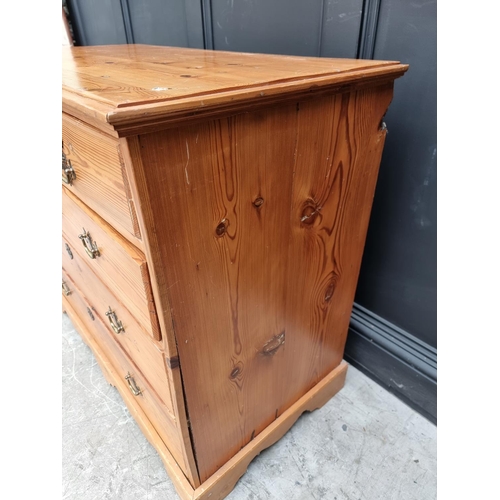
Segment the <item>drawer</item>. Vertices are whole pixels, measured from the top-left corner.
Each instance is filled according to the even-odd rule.
[[[65,157],[77,177],[67,185],[63,174],[63,181],[68,188],[130,241],[136,242],[141,237],[136,214],[120,152],[118,140],[106,135],[67,115],[63,114],[62,121],[63,157],[63,167]]]
[[[171,415],[175,419],[174,407],[169,385],[168,370],[163,353],[153,340],[146,336],[143,329],[120,300],[113,295],[107,287],[103,284],[77,252],[71,252],[71,257],[66,248],[67,243],[63,238],[63,251],[62,258],[63,270],[82,293],[92,301],[95,312],[106,326],[114,338],[134,362],[146,379],[150,381],[159,401]]]
[[[150,336],[157,340],[161,339],[160,331],[150,283],[147,265],[144,255],[101,218],[71,193],[63,188],[62,205],[63,219],[62,223],[63,237],[69,246],[72,253],[78,253],[93,271],[125,306]],[[80,238],[84,233],[84,229],[87,239]]]
[[[179,465],[186,471],[186,463],[183,455],[181,436],[177,426],[177,421],[170,416],[168,412],[163,411],[163,407],[157,400],[156,395],[149,382],[134,363],[120,347],[104,323],[98,306],[74,283],[69,275],[63,271],[62,276],[67,292],[63,291],[69,303],[101,348],[118,373],[125,379],[129,374],[131,378],[127,382],[138,403],[149,419]],[[134,394],[135,389],[139,389],[140,393]]]

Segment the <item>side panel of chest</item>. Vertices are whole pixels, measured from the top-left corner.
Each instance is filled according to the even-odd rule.
[[[392,97],[392,83],[380,87],[279,106],[203,123],[140,136],[135,153],[144,167],[144,187],[154,218],[155,251],[160,255],[174,326],[200,479],[204,481],[341,362],[385,135],[380,123]]]

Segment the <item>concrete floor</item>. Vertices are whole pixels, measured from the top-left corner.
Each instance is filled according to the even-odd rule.
[[[275,499],[298,500],[430,500],[436,498],[436,427],[350,365],[344,389],[318,411],[304,414],[282,439],[255,459],[227,499],[232,500],[260,500]],[[68,317],[63,313],[63,500],[150,500],[178,498],[158,456],[134,422],[115,388],[107,383],[89,348],[81,340]]]

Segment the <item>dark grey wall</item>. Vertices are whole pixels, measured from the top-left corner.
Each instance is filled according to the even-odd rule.
[[[432,420],[436,421],[436,384],[437,380],[436,323],[436,154],[437,150],[436,109],[437,70],[436,63],[436,3],[428,0],[382,0],[373,41],[373,55],[375,59],[401,60],[410,65],[410,69],[404,77],[396,81],[394,97],[385,119],[388,130],[355,301],[365,309],[354,309],[349,340],[346,349],[346,358],[369,373]],[[378,332],[373,329],[364,331],[360,324],[367,315],[381,317],[391,325]],[[403,348],[398,347],[397,342],[402,343]]]
[[[123,20],[121,4],[120,0],[67,0],[66,2],[70,15],[70,19],[76,39],[77,45],[97,45],[120,44],[127,43],[125,27]]]
[[[406,330],[436,348],[436,133],[436,4],[424,1],[383,0],[380,13],[374,55],[375,59],[403,60],[411,66],[408,73],[397,82],[393,101],[386,116],[388,132],[371,220],[364,261],[356,298],[359,303]]]
[[[185,47],[204,48],[204,37],[202,11],[200,0],[66,0],[76,39],[77,45],[104,45],[132,43],[179,46]]]
[[[361,15],[362,0],[348,0],[334,1],[310,0],[306,2],[299,0],[256,0],[247,2],[228,0],[212,0],[211,4],[213,49],[223,50],[310,56],[327,56],[335,53],[339,57],[356,57],[356,53]]]
[[[396,81],[394,99],[385,118],[389,132],[386,141],[345,355],[347,359],[432,420],[436,420],[436,74],[436,2],[430,0],[187,0],[67,0],[77,44],[94,44],[144,43],[236,51],[331,57],[354,57],[398,60],[411,64],[408,74]]]

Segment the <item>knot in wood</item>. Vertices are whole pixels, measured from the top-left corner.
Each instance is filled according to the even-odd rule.
[[[325,302],[329,302],[330,301],[332,297],[334,292],[335,286],[334,282],[331,282],[326,289],[324,298]]]
[[[219,236],[219,237],[224,235],[226,231],[226,224],[225,222],[221,222],[216,228],[215,233],[216,231],[217,236]]]
[[[273,356],[277,351],[285,342],[285,333],[284,331],[279,334],[275,336],[264,345],[261,351],[262,354],[266,356]]]
[[[320,210],[321,209],[311,204],[307,204],[309,205],[306,205],[302,212],[301,218],[300,220],[302,224],[308,225],[312,225],[315,221],[317,217]]]
[[[264,201],[265,200],[261,197],[257,197],[253,202],[253,205],[257,208],[261,207],[263,205]]]

